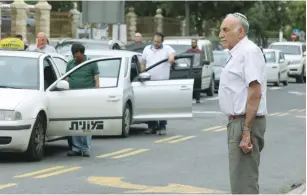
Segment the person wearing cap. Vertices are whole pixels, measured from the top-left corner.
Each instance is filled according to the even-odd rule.
[[[92,63],[77,70],[72,74],[69,75],[66,79],[69,83],[70,89],[75,89],[96,88],[100,88],[99,77],[99,71],[97,63]],[[72,150],[67,153],[68,156],[77,156],[90,157],[91,147],[91,136],[71,136],[72,146]],[[67,63],[66,73],[72,69],[85,61],[90,60],[85,54],[85,48],[81,43],[76,43],[72,45],[71,50],[73,57],[74,58]]]
[[[223,47],[229,49],[230,56],[221,72],[218,97],[221,110],[228,118],[227,130],[230,185],[232,194],[259,194],[259,176],[260,154],[264,147],[264,136],[266,129],[266,120],[267,110],[266,99],[267,83],[265,62],[261,50],[258,46],[248,39],[247,35],[249,28],[249,24],[247,18],[243,15],[239,13],[228,14],[221,24],[219,36]]]

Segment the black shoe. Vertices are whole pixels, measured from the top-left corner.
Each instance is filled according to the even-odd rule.
[[[82,156],[85,157],[90,157],[90,152],[86,151],[85,151],[83,153],[82,151]]]
[[[196,100],[196,103],[200,103],[200,100]]]
[[[159,135],[165,135],[166,133],[166,127],[161,127],[159,131],[158,132]]]
[[[82,155],[81,152],[72,151],[68,151],[70,152],[67,152],[67,156],[81,156]]]

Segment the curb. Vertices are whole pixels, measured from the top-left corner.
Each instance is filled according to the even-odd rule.
[[[303,184],[297,188],[293,190],[286,194],[306,194],[306,183]]]

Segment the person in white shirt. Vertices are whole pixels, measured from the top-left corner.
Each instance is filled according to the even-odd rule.
[[[48,39],[47,38],[46,34],[43,32],[39,32],[37,35],[36,40],[37,38],[37,44],[35,48],[27,48],[32,51],[37,51],[47,53],[57,53],[54,47],[51,46],[47,44]]]
[[[259,175],[260,153],[264,146],[264,136],[266,128],[266,120],[265,115],[267,114],[266,99],[266,90],[267,90],[265,62],[260,48],[246,37],[249,29],[249,24],[246,17],[240,13],[228,14],[220,26],[220,31],[219,35],[223,48],[229,49],[230,56],[223,69],[220,77],[219,94],[219,104],[222,111],[228,117],[229,121],[227,125],[229,166],[231,194],[259,194],[259,188],[258,179]]]
[[[168,61],[153,68],[148,71],[151,75],[151,80],[168,80],[170,75],[170,66],[175,63],[175,57],[176,53],[175,51],[171,46],[163,44],[164,39],[164,35],[161,33],[157,32],[154,36],[153,44],[149,45],[145,47],[142,54],[141,67],[141,72],[145,71],[145,69],[150,67],[156,63],[164,59],[169,59]],[[149,134],[153,134],[158,133],[159,135],[163,135],[166,134],[166,127],[167,121],[150,121],[148,124],[148,129],[145,133]]]

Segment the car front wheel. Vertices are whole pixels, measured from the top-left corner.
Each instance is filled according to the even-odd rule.
[[[129,104],[126,104],[124,110],[123,110],[122,127],[122,134],[121,136],[125,138],[129,136],[130,132],[131,119],[132,114],[131,109]]]

